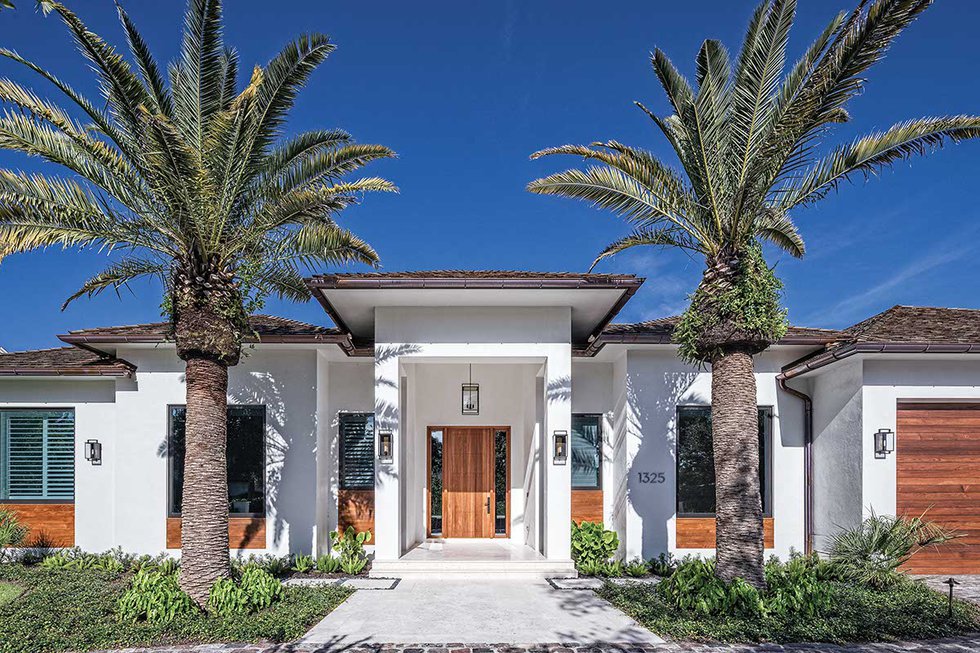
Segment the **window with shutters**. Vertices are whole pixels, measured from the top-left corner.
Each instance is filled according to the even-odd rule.
[[[340,450],[340,488],[346,490],[373,490],[375,486],[374,463],[374,415],[369,413],[342,413],[339,420]]]
[[[593,414],[572,414],[571,443],[572,465],[571,464],[572,484],[573,489],[601,489],[601,415]]]
[[[57,500],[70,501],[74,499],[74,410],[0,410],[0,500],[12,501],[25,500]]]
[[[265,405],[235,405],[227,408],[227,466],[229,498],[229,514],[240,517],[265,515]],[[179,516],[181,512],[184,471],[186,427],[186,406],[169,406],[169,444],[168,448],[170,472],[169,497],[169,512],[171,516]]]

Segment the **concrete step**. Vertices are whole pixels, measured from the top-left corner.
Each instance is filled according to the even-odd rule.
[[[510,560],[506,561],[454,560],[399,560],[397,561],[374,561],[369,573],[370,577],[394,577],[401,578],[416,577],[439,578],[576,578],[577,574],[572,561],[550,560]]]

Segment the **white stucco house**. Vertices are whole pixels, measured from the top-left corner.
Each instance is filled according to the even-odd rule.
[[[459,570],[571,572],[569,522],[598,519],[618,532],[624,558],[712,552],[714,499],[710,447],[710,373],[681,363],[671,342],[672,317],[638,324],[616,324],[615,317],[644,281],[631,275],[510,272],[438,271],[314,276],[307,282],[335,326],[323,327],[270,316],[254,317],[255,338],[229,377],[229,547],[235,553],[325,553],[329,532],[339,526],[373,530],[376,574],[425,572],[451,563]],[[868,513],[928,514],[967,535],[946,550],[921,555],[917,568],[929,572],[980,572],[980,359],[980,310],[896,307],[843,331],[796,327],[756,361],[767,551],[777,555],[821,549],[836,529],[856,525]],[[66,348],[0,354],[0,506],[11,508],[47,542],[98,551],[117,546],[136,553],[179,552],[185,388],[183,370],[163,323],[77,330],[61,336]]]

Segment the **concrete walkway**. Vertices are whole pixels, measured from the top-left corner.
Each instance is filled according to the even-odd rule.
[[[306,635],[301,644],[351,645],[369,643],[414,642],[571,642],[588,643],[599,642],[641,645],[663,643],[661,639],[590,591],[564,591],[556,589],[543,580],[447,580],[404,579],[391,591],[359,591],[327,616]]]

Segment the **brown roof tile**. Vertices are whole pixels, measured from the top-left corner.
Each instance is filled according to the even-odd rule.
[[[648,338],[659,338],[665,343],[670,342],[672,332],[681,316],[670,316],[653,320],[638,323],[622,324],[611,324],[603,331],[602,336],[617,337],[625,337],[634,336]],[[821,344],[836,341],[840,336],[841,332],[836,330],[806,327],[790,326],[780,344]]]
[[[281,317],[266,315],[255,315],[250,318],[250,323],[262,342],[313,342],[344,337],[340,329],[323,327]],[[170,325],[167,321],[143,324],[75,330],[60,338],[67,342],[162,342],[169,339]]]
[[[6,353],[0,354],[0,376],[128,376],[135,370],[134,366],[126,361],[115,358],[101,356],[93,352],[74,347],[60,348]]]
[[[980,343],[980,310],[969,309],[908,306],[898,305],[846,329],[842,333],[841,344],[862,343],[897,343],[972,344]]]

